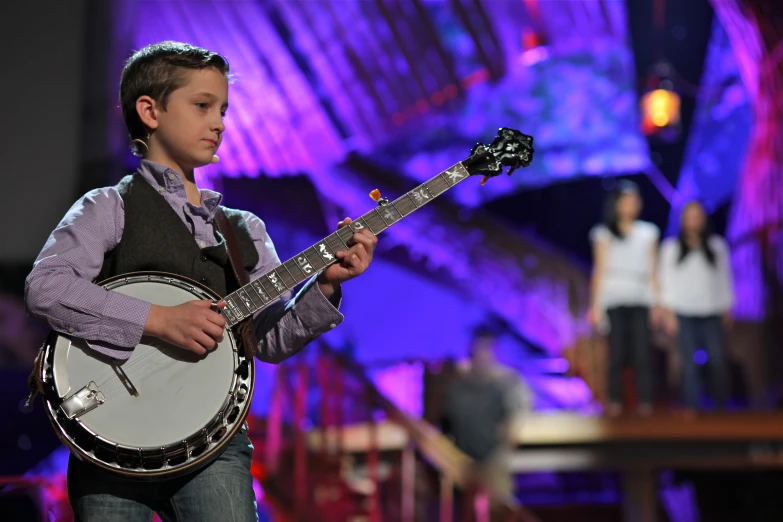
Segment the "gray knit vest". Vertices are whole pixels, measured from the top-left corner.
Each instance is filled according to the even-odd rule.
[[[231,269],[225,239],[215,230],[215,235],[219,243],[215,246],[200,249],[190,231],[166,200],[140,175],[129,175],[122,179],[116,187],[124,203],[125,222],[122,237],[117,246],[105,255],[102,269],[96,281],[100,282],[112,276],[142,271],[160,271],[186,277],[199,282],[223,296],[237,289],[239,285]],[[258,264],[259,256],[251,237],[250,231],[240,211],[222,207],[234,229],[242,256],[242,264],[248,272]]]

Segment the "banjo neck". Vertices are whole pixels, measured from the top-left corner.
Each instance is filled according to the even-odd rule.
[[[336,252],[347,249],[355,231],[366,228],[377,235],[471,176],[483,175],[482,185],[487,179],[501,174],[507,166],[509,175],[520,166],[526,167],[531,164],[533,155],[533,138],[516,130],[504,127],[499,129],[498,134],[490,144],[476,144],[470,152],[470,156],[438,174],[395,200],[379,199],[377,207],[271,270],[223,298],[228,305],[222,310],[229,326],[234,326],[275,301],[320,271],[337,261]],[[374,190],[374,199],[381,197]]]
[[[223,312],[229,326],[234,326],[255,313],[261,310],[311,277],[316,273],[337,262],[336,252],[349,249],[349,242],[356,230],[366,229],[377,235],[452,188],[472,175],[464,163],[459,162],[393,201],[382,199],[378,201],[378,206],[344,227],[339,229],[303,251],[225,297],[227,305]]]

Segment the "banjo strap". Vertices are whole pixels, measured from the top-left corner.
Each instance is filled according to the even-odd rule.
[[[28,407],[32,406],[34,399],[39,393],[43,393],[43,383],[41,379],[42,375],[44,344],[40,348],[38,353],[34,361],[33,369],[27,379],[27,382],[29,393],[25,406]]]
[[[241,262],[242,258],[238,242],[233,228],[222,207],[218,206],[214,216],[214,224],[218,231],[225,238],[228,252],[229,261],[236,279],[240,286],[244,286],[250,282],[249,277]],[[253,361],[257,347],[257,342],[252,317],[237,325],[237,331],[241,339],[244,350],[245,358],[249,361]]]

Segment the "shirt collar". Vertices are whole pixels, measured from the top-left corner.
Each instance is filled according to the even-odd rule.
[[[201,199],[201,205],[197,206],[187,202],[187,196],[185,190],[184,184],[179,174],[172,169],[163,165],[147,160],[142,159],[137,171],[150,185],[164,195],[168,194],[184,201],[190,210],[195,214],[201,215],[211,218],[222,201],[222,194],[208,189],[200,189]]]

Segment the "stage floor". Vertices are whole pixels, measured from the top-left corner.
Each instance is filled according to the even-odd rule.
[[[520,426],[517,449],[509,457],[510,466],[517,472],[644,468],[674,468],[687,469],[724,468],[783,467],[783,412],[728,412],[699,414],[695,419],[672,413],[660,413],[647,417],[631,416],[616,418],[582,416],[564,413],[529,415]],[[344,426],[340,433],[337,429],[329,430],[329,446],[333,445],[341,433],[343,449],[350,453],[364,453],[370,448],[371,430],[367,423]],[[378,424],[377,441],[379,451],[401,451],[409,443],[406,431],[398,425],[388,421]],[[307,435],[312,449],[320,447],[320,431],[315,430]],[[436,429],[429,427],[424,430],[435,440],[439,438]]]
[[[617,418],[580,416],[568,414],[532,415],[523,421],[518,439],[520,445],[557,445],[646,441],[684,441],[783,440],[783,412],[723,412],[700,414],[692,419],[676,413],[659,413],[648,417],[626,416]]]

